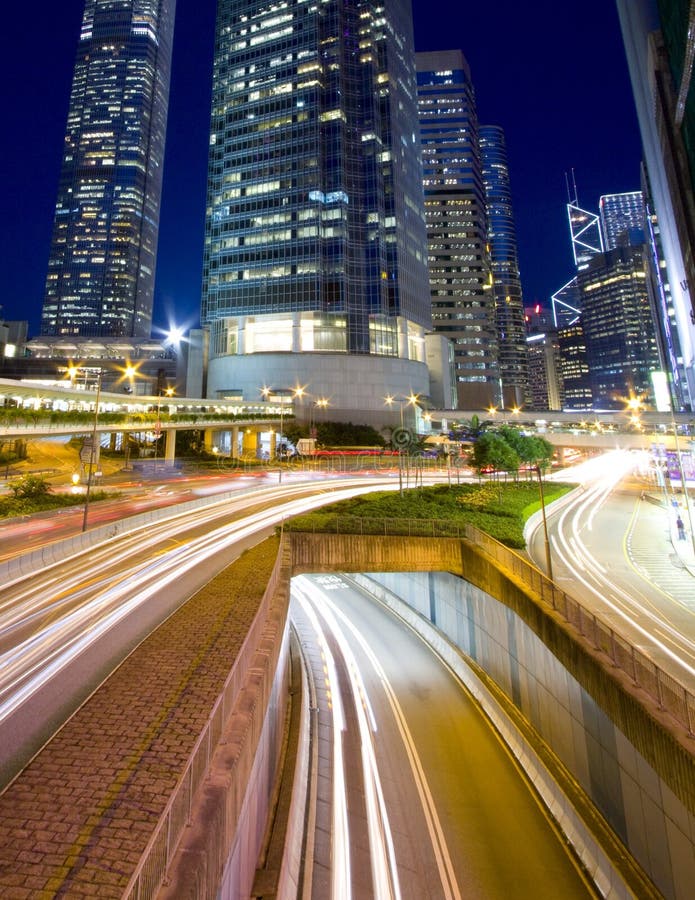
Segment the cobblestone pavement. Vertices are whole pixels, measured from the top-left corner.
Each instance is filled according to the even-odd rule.
[[[261,600],[277,554],[277,539],[269,539],[246,553],[214,579],[146,640],[83,706],[0,797],[0,896],[5,900],[45,900],[56,897],[121,897],[218,697]]]

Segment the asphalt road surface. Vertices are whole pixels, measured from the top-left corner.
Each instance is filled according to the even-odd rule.
[[[596,896],[532,789],[491,726],[457,680],[422,641],[372,599],[337,575],[301,576],[293,580],[292,615],[314,675],[318,711],[319,761],[311,895],[316,900],[343,898],[488,898],[568,898]]]

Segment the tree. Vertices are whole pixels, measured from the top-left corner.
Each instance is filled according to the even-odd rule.
[[[515,452],[521,462],[527,465],[541,464],[544,468],[553,456],[554,448],[546,439],[535,435],[527,435],[512,427],[505,425],[499,429],[498,434]]]
[[[486,431],[489,422],[481,422],[478,414],[473,414],[469,420],[461,420],[453,425],[452,432],[455,440],[463,441],[474,440]]]
[[[494,472],[507,471],[518,471],[520,460],[518,453],[501,435],[493,432],[485,432],[479,436],[474,445],[471,457],[472,464],[479,474],[488,469]]]
[[[44,478],[36,475],[29,474],[24,476],[16,482],[9,485],[15,500],[32,500],[42,498],[51,493],[51,488]]]

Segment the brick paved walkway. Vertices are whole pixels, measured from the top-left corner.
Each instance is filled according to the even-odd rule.
[[[121,897],[227,677],[263,595],[277,554],[278,542],[274,537],[248,552],[209,583],[137,649],[75,715],[0,797],[0,894],[4,900],[45,900],[56,897]]]

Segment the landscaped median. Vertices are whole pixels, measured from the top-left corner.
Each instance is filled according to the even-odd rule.
[[[389,534],[433,536],[455,536],[467,525],[472,525],[509,547],[519,549],[525,548],[524,524],[541,506],[538,484],[530,482],[504,482],[491,481],[477,484],[427,486],[398,493],[392,491],[378,492],[341,501],[289,520],[284,527],[292,531],[355,534],[384,534],[386,525]],[[558,499],[573,489],[575,485],[544,482],[544,499],[547,504]]]

